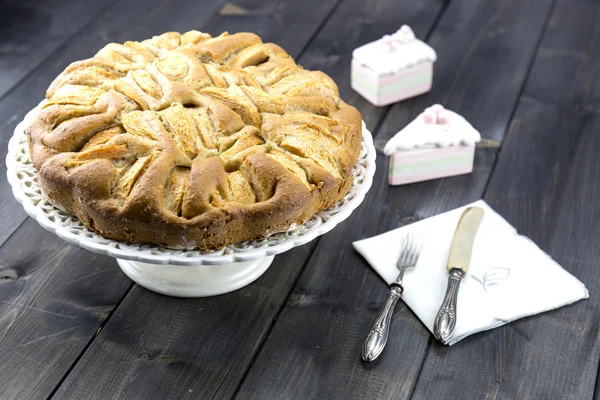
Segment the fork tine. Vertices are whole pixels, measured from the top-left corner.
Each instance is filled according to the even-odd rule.
[[[414,267],[418,260],[423,243],[423,234],[416,232],[409,232],[405,237],[401,254],[397,263],[398,268]]]
[[[410,233],[406,235],[404,239],[402,248],[399,259],[398,260],[398,266],[405,264],[407,260],[407,256],[411,242],[410,237]]]
[[[401,252],[396,265],[399,269],[407,265],[410,260],[410,255],[412,252],[412,248],[414,245],[413,235],[411,231],[405,235]]]
[[[410,236],[411,245],[409,251],[408,253],[407,251],[407,257],[406,264],[409,265],[411,264],[411,261],[413,257],[414,253],[416,249],[417,242],[415,239],[415,233],[411,231]]]
[[[419,255],[421,240],[419,233],[415,233],[414,238],[414,242],[415,242],[413,251],[411,255],[411,258],[409,262],[411,266],[415,265]]]
[[[414,244],[415,246],[414,239],[414,234],[415,233],[411,232],[407,235],[407,241],[408,243],[405,255],[404,264],[407,265],[410,261],[411,255],[414,250]]]
[[[416,250],[412,264],[415,267],[417,263],[422,249],[424,240],[424,236],[423,233],[418,233],[417,236],[417,246]]]
[[[415,260],[418,255],[419,242],[420,242],[418,233],[414,233],[412,237],[413,245],[411,250],[410,258],[407,264],[411,267],[415,265],[416,264]]]
[[[417,259],[415,262],[415,263],[417,262],[422,250],[424,242],[424,234],[422,233],[420,233],[419,244],[419,246],[417,254]]]

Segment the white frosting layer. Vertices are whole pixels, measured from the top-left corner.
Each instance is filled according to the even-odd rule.
[[[390,36],[385,36],[381,39],[362,46],[353,51],[353,58],[362,65],[372,70],[378,75],[392,74],[406,68],[414,66],[421,63],[436,61],[437,57],[436,52],[428,45],[420,40],[415,38],[409,27],[405,25],[396,33]]]
[[[481,140],[481,135],[467,120],[455,112],[448,110],[436,105],[426,110],[388,141],[384,149],[384,155],[390,155],[397,151],[404,151],[422,148],[445,147],[459,145],[472,145]],[[429,115],[436,112],[430,110],[435,107],[442,110],[443,116],[440,120],[441,122],[429,119]]]

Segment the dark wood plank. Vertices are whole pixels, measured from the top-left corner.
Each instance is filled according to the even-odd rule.
[[[261,1],[251,0],[237,0],[227,3],[220,10],[217,17],[210,20],[205,28],[206,32],[214,35],[218,35],[225,31],[230,33],[241,32],[252,32],[258,34],[264,42],[273,42],[282,46],[290,55],[297,57],[301,54],[314,35],[332,12],[336,10],[339,0],[327,0],[319,2],[313,0],[306,2],[283,0],[278,1],[270,0]]]
[[[55,235],[41,229],[34,220],[25,223],[0,250],[0,377],[0,398],[5,399],[30,399],[45,398],[55,387],[131,284],[111,258],[92,254],[80,248],[68,245]]]
[[[149,399],[226,399],[233,394],[280,308],[282,300],[287,297],[295,279],[314,246],[310,244],[281,256],[261,278],[247,287],[230,294],[202,299],[181,299],[162,296],[137,286],[130,292],[52,399],[80,399],[84,400],[118,398]]]
[[[108,9],[95,19],[94,23],[85,30],[72,38],[62,47],[54,52],[44,63],[43,67],[30,75],[16,86],[10,95],[0,100],[0,159],[4,160],[7,149],[7,143],[17,123],[21,121],[26,113],[40,102],[53,79],[73,61],[90,57],[106,44],[110,42],[123,42],[129,40],[140,40],[171,30],[186,31],[192,29],[201,29],[204,25],[221,7],[225,0],[186,1],[164,0],[122,0]],[[26,217],[21,207],[13,198],[4,174],[0,175],[0,220],[6,228],[0,231],[0,245],[13,232]],[[139,10],[146,10],[142,14]]]
[[[333,233],[323,237],[242,385],[237,397],[241,399],[290,398],[367,398],[388,399],[409,398],[417,382],[422,364],[428,351],[431,335],[410,310],[401,304],[394,315],[393,331],[385,351],[375,363],[365,364],[360,361],[360,348],[370,325],[383,304],[387,290],[385,285],[351,246],[352,241],[377,234],[422,218],[428,217],[478,199],[483,192],[497,153],[497,144],[509,122],[550,10],[552,0],[530,2],[513,1],[453,0],[432,33],[430,41],[438,52],[433,89],[430,94],[393,106],[376,137],[376,146],[380,151],[388,139],[426,107],[438,101],[469,118],[487,139],[477,151],[474,174],[392,188],[387,183],[387,159],[379,152],[375,181],[363,207]],[[500,51],[502,64],[489,57]],[[442,394],[436,398],[450,398]]]
[[[0,98],[4,95],[25,76],[40,66],[43,61],[55,51],[70,37],[81,29],[91,21],[106,7],[115,0],[101,0],[89,2],[70,0],[50,0],[46,1],[34,0],[11,0],[0,3]]]
[[[253,358],[278,314],[315,244],[313,243],[278,256],[266,275],[251,285],[237,292],[215,298],[187,300],[168,299],[135,287],[57,393],[58,398],[78,396],[88,398],[95,396],[106,398],[132,393],[129,388],[136,387],[136,396],[164,398],[229,398],[235,393]],[[290,53],[297,57],[319,25],[314,15],[326,15],[326,10],[315,11],[318,1],[298,8],[293,4],[294,13],[285,18],[302,18],[305,27],[300,38],[297,32],[285,30],[274,39],[286,49],[296,48]],[[399,5],[390,1],[374,15],[383,15],[391,10],[399,15],[411,15],[419,21],[415,26],[419,33],[425,33],[437,15],[430,5],[440,6],[439,1],[417,6],[408,1]],[[348,17],[348,4],[343,3],[317,36],[316,43],[327,43],[345,33],[330,27],[330,23],[339,24],[338,12],[342,12],[342,20]],[[311,45],[298,61],[307,68],[316,67],[311,63],[313,51],[321,51],[321,47]],[[237,29],[254,30],[264,23],[264,15],[256,19],[249,17],[245,25],[236,22]],[[346,66],[330,61],[332,75],[342,87],[349,86],[349,82],[339,81],[337,71],[345,71]],[[341,56],[336,59],[345,64],[354,45],[350,44],[340,51]],[[162,356],[151,360],[147,360],[148,349],[173,360],[174,364],[164,363]],[[108,370],[99,375],[104,365],[121,365],[120,369]],[[397,29],[396,23],[392,24],[393,18],[387,16],[389,22],[388,29]],[[224,26],[220,17],[214,21],[214,26]],[[274,35],[263,30],[262,34],[268,39]],[[158,318],[169,318],[158,323],[152,323]],[[350,7],[358,5],[359,1],[349,2]],[[295,42],[299,40],[305,40],[304,45]],[[163,317],[155,316],[164,313]]]
[[[600,150],[600,55],[597,44],[600,40],[597,18],[600,13],[600,3],[583,0],[574,1],[558,0],[501,152],[494,174],[484,198],[522,233],[534,240],[566,269],[583,281],[590,291],[590,299],[561,309],[515,322],[501,328],[475,336],[449,348],[433,344],[427,357],[415,395],[415,399],[448,398],[538,399],[589,399],[593,397],[600,356],[600,341],[598,326],[600,315],[600,270],[596,267],[600,256],[600,210],[597,204],[600,170],[597,154]]]
[[[385,34],[394,33],[403,23],[410,23],[418,37],[422,38],[428,35],[435,19],[439,14],[445,1],[441,0],[422,2],[409,7],[405,2],[391,2],[387,0],[375,1],[345,1],[336,12],[332,19],[315,38],[299,62],[306,68],[320,70],[335,78],[340,90],[340,96],[359,110],[366,124],[371,129],[375,128],[385,114],[389,111],[390,107],[375,107],[353,90],[350,85],[350,78],[352,51],[360,45],[379,39]]]
[[[57,392],[54,398],[102,399],[120,397],[157,398],[227,398],[234,394],[247,369],[316,243],[312,243],[277,257],[267,274],[250,286],[228,295],[203,299],[174,299],[158,295],[136,286],[129,294]],[[209,21],[205,29],[214,34],[226,29],[231,32],[248,30],[260,33],[264,40],[274,40],[297,58],[329,14],[335,10],[337,0],[315,0],[299,3],[294,0],[272,1],[245,0],[237,2],[234,15],[230,5]],[[106,364],[120,367],[105,368]]]
[[[121,273],[114,259],[95,255],[67,245],[60,239],[44,230],[31,220],[27,221],[17,230],[26,217],[19,204],[13,199],[3,173],[0,182],[0,244],[10,237],[0,248],[0,356],[0,398],[5,399],[45,398],[56,387],[120,300],[131,286],[131,281]],[[43,71],[29,76],[9,95],[0,101],[1,148],[2,159],[6,153],[6,143],[13,127],[28,109],[38,102],[50,81],[71,61],[89,56],[107,42],[115,40],[123,41],[128,37],[149,36],[148,25],[158,33],[171,29],[183,30],[201,27],[221,6],[222,0],[205,1],[201,4],[192,1],[187,8],[180,2],[128,0],[119,3],[123,10],[116,7],[107,10],[89,30],[75,37],[45,62]],[[140,7],[150,7],[139,26],[142,34],[130,22],[138,16]],[[169,17],[163,13],[171,8],[175,10]],[[186,15],[184,9],[193,13]],[[175,20],[180,21],[181,25],[176,25]]]

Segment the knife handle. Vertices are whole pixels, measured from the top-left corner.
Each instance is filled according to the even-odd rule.
[[[363,346],[362,353],[362,359],[365,361],[373,361],[381,354],[387,342],[392,315],[398,300],[401,297],[402,289],[396,285],[390,287],[385,305],[378,317],[373,324]]]
[[[446,293],[439,311],[435,319],[433,329],[434,337],[446,345],[455,327],[457,315],[457,302],[458,292],[464,272],[460,269],[453,269],[450,273]]]

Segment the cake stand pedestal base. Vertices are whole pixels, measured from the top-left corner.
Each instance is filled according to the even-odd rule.
[[[153,264],[142,262],[117,259],[118,264],[124,273],[135,282],[148,289],[165,295],[177,297],[207,297],[227,293],[246,286],[261,276],[268,269],[275,256],[269,256],[252,261],[217,265],[204,265],[190,266]]]

